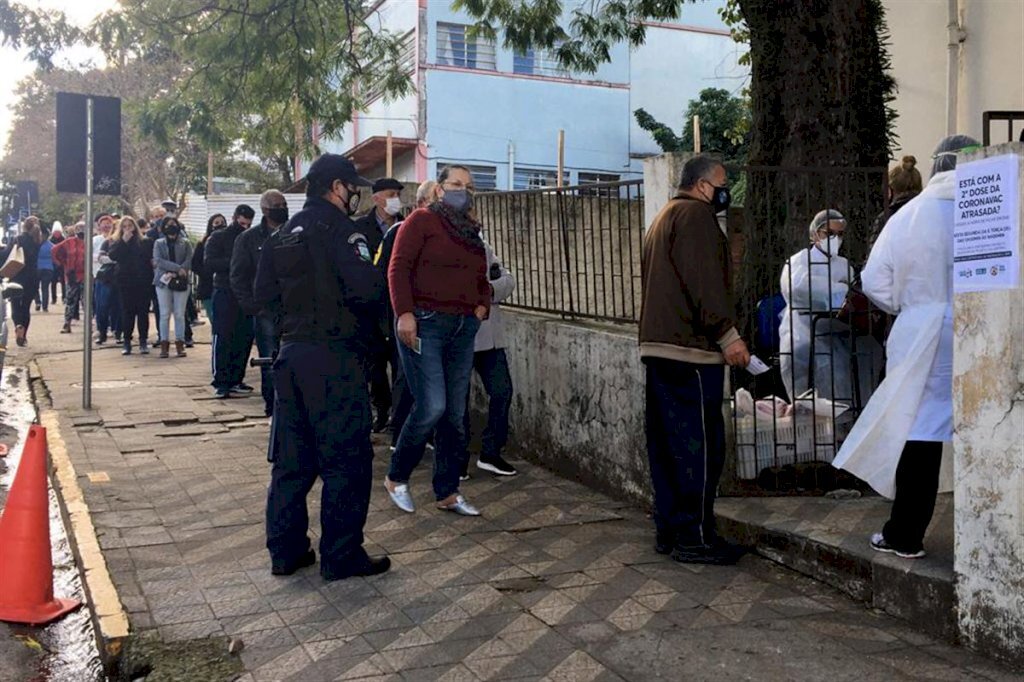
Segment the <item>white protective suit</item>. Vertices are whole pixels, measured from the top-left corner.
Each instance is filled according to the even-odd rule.
[[[885,497],[895,498],[895,474],[906,440],[946,442],[952,439],[952,236],[954,221],[955,170],[935,174],[922,192],[889,220],[874,247],[861,277],[866,295],[883,310],[898,315],[888,338],[887,376],[872,397],[832,464],[856,475]]]
[[[824,241],[819,249],[815,244],[794,254],[783,268],[780,280],[781,291],[786,302],[779,329],[781,374],[791,403],[808,390],[810,378],[812,317],[814,313],[829,313],[840,309],[847,294],[852,274],[848,260],[843,256],[825,254],[820,248],[826,248]],[[815,387],[819,397],[850,403],[853,395],[850,368],[850,352],[849,327],[834,320],[820,319],[815,326],[814,371]]]

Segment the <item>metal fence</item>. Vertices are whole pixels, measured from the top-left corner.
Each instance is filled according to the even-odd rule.
[[[502,261],[517,277],[517,288],[503,306],[557,314],[567,318],[582,318],[626,322],[638,321],[641,301],[640,255],[644,228],[643,180],[532,190],[482,193],[476,199],[477,211],[489,241]]]

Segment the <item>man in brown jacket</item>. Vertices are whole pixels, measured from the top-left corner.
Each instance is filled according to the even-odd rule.
[[[639,330],[641,358],[646,368],[646,428],[649,460],[655,498],[656,550],[684,563],[733,564],[742,552],[716,537],[713,505],[724,462],[725,426],[722,410],[725,364],[745,368],[751,356],[738,332],[733,290],[729,243],[718,224],[716,214],[728,208],[730,200],[725,169],[719,161],[699,155],[685,163],[677,196],[661,211],[646,234],[643,246],[643,302]]]

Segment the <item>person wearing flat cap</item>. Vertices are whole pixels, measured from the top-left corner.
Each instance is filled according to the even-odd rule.
[[[253,293],[254,306],[280,311],[282,337],[273,372],[275,395],[268,458],[273,462],[266,511],[267,542],[273,575],[288,575],[317,562],[309,541],[306,497],[317,477],[322,479],[320,574],[326,581],[383,573],[391,567],[388,557],[370,558],[363,546],[363,531],[369,508],[372,471],[371,420],[365,368],[371,346],[378,339],[384,292],[383,278],[375,266],[367,239],[350,218],[359,203],[359,188],[370,186],[345,156],[326,153],[313,162],[307,174],[306,201],[302,209],[266,241],[260,253]]]
[[[391,383],[387,369],[390,363],[393,377],[397,373],[398,360],[394,345],[390,340],[393,336],[393,323],[390,311],[385,311],[381,326],[382,336],[376,345],[370,363],[370,387],[371,401],[376,415],[373,424],[373,431],[378,433],[386,430],[389,424],[392,405]],[[402,205],[400,195],[405,186],[395,178],[383,178],[375,181],[372,187],[373,210],[356,221],[356,225],[365,237],[372,253],[376,254],[386,233],[401,220]]]
[[[356,220],[356,224],[366,236],[372,253],[376,253],[384,235],[392,226],[401,221],[402,204],[400,196],[404,186],[401,182],[393,178],[382,178],[375,181],[372,186],[372,197],[374,208],[364,216]]]

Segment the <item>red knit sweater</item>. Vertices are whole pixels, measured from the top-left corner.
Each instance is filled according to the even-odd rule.
[[[472,315],[477,306],[490,307],[491,294],[487,274],[486,256],[483,252],[476,254],[450,237],[441,217],[427,209],[418,209],[405,219],[397,234],[388,270],[388,280],[392,304],[396,317],[418,308],[446,313]]]

